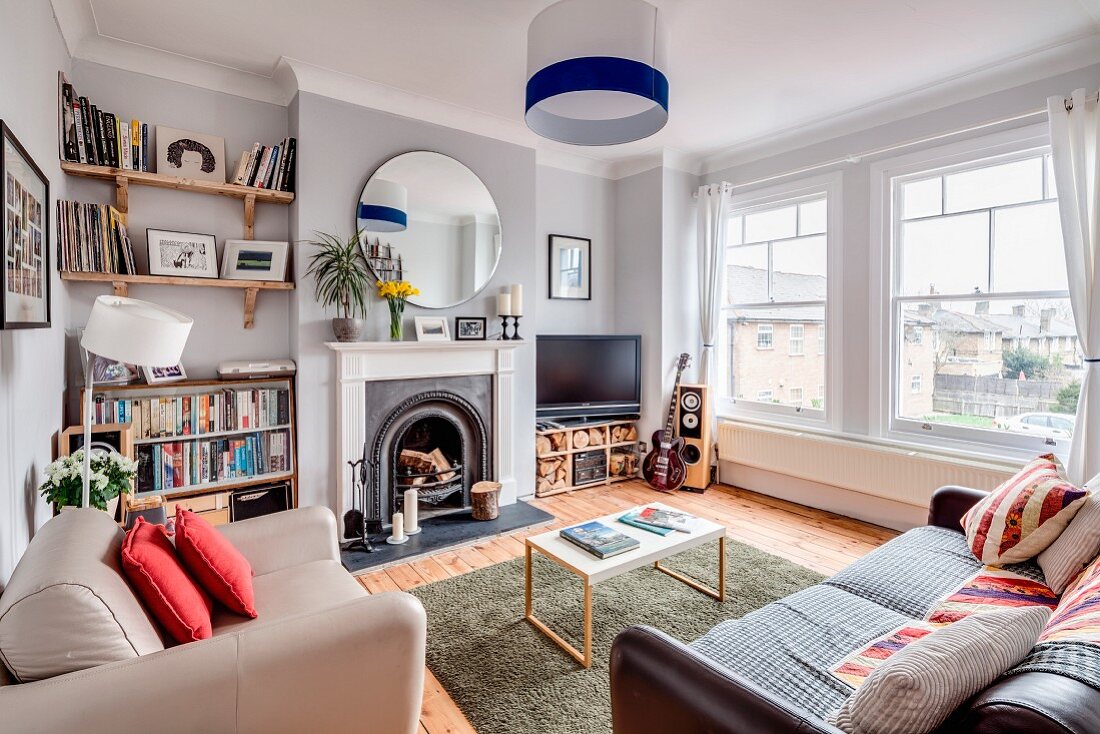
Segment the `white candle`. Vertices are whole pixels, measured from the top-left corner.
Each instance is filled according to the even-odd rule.
[[[520,284],[515,284],[511,286],[511,315],[518,316],[523,316],[523,286]]]
[[[404,520],[402,512],[398,512],[393,514],[392,523],[392,537],[394,541],[401,541],[405,539]]]
[[[409,489],[404,492],[404,532],[407,534],[414,534],[419,531],[418,524],[418,489]]]
[[[510,294],[502,293],[497,296],[497,306],[498,316],[508,316],[512,315],[512,298]]]

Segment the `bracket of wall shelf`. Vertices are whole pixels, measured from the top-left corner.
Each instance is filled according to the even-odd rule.
[[[248,194],[244,200],[244,239],[250,240],[254,239],[254,226],[256,198],[255,194]]]
[[[114,295],[120,297],[128,297],[128,283],[121,281],[113,281],[112,284]]]
[[[124,176],[117,176],[115,179],[116,192],[115,190],[115,208],[121,216],[122,224],[128,227],[128,179]]]
[[[245,329],[251,329],[254,325],[254,314],[259,288],[251,287],[244,290],[244,321],[243,325]]]

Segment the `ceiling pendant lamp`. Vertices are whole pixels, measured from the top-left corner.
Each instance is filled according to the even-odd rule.
[[[615,145],[645,138],[661,130],[668,119],[669,86],[664,71],[666,67],[666,35],[659,9],[643,0],[561,0],[542,11],[531,23],[528,34],[528,59],[525,118],[528,126],[539,135],[557,141],[580,145]]]
[[[365,188],[358,209],[358,226],[361,231],[389,233],[403,231],[407,228],[407,190],[405,186],[391,181],[372,178]]]

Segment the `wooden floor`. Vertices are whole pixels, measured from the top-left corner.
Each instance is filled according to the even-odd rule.
[[[727,526],[727,536],[829,576],[897,534],[893,531],[845,517],[734,488],[714,486],[702,495],[686,493],[657,494],[640,482],[630,481],[611,486],[584,490],[531,501],[557,518],[553,524],[480,541],[468,546],[359,576],[358,580],[371,593],[406,590],[524,555],[524,537],[657,500]],[[420,734],[477,734],[436,678],[427,670],[420,726]]]

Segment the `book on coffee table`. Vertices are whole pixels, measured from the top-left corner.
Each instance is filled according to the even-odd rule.
[[[608,558],[633,549],[639,547],[639,542],[635,539],[618,532],[602,523],[593,521],[580,525],[560,530],[560,536],[570,542],[601,559]]]
[[[644,524],[688,533],[692,532],[697,518],[689,514],[669,510],[646,507],[635,517],[636,521]]]
[[[644,523],[639,521],[638,516],[641,510],[635,509],[619,517],[618,521],[623,523],[661,536],[665,536],[675,531],[673,529],[661,527]]]

